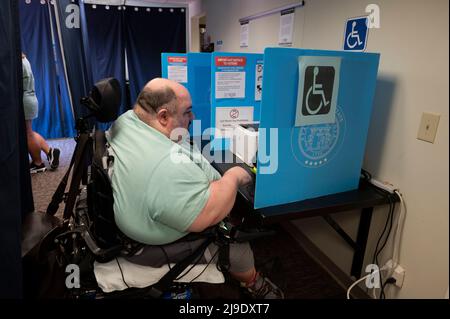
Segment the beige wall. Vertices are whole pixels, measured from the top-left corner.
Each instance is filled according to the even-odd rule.
[[[366,4],[375,3],[379,5],[381,13],[381,29],[370,29],[367,51],[381,53],[377,90],[363,167],[379,179],[388,180],[400,188],[407,203],[408,211],[401,244],[400,263],[407,269],[403,289],[390,289],[387,294],[393,298],[443,298],[448,288],[449,260],[449,169],[448,131],[449,101],[448,0],[383,0],[379,1],[349,0],[334,1],[324,0],[308,0],[305,7],[296,9],[293,47],[341,50],[345,22],[346,18],[364,15]],[[203,10],[207,13],[208,29],[213,41],[223,40],[223,51],[262,52],[265,47],[277,46],[279,15],[274,15],[251,22],[249,48],[239,49],[239,18],[295,2],[294,1],[266,0],[203,0]],[[297,226],[347,273],[350,272],[352,252],[334,231],[319,218],[295,222]],[[441,115],[437,136],[434,145],[416,139],[422,112],[433,112]],[[366,262],[370,261],[376,240],[383,226],[387,208],[383,207],[375,210]],[[354,237],[358,221],[355,211],[333,216]],[[389,255],[390,250],[388,246],[383,260]]]

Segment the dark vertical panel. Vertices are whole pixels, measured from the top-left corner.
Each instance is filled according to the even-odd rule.
[[[63,0],[55,1],[61,28],[61,34],[63,46],[63,51],[66,63],[69,85],[71,90],[74,112],[76,118],[88,115],[88,110],[84,107],[80,103],[81,98],[87,95],[92,85],[91,77],[87,71],[85,55],[81,30],[81,23],[79,1]],[[78,19],[76,25],[73,24],[74,19]]]
[[[26,143],[25,126],[22,99],[22,75],[19,20],[18,3],[14,0],[0,1],[0,38],[2,42],[0,49],[0,161],[1,168],[0,173],[0,298],[22,298],[21,236],[21,216],[33,209]]]
[[[159,8],[151,7],[149,12],[146,8],[139,7],[137,12],[133,7],[127,7],[125,13],[126,45],[130,85],[130,91],[132,104],[136,101],[136,98],[143,86],[150,80],[161,75],[161,53],[166,52],[178,52],[182,53],[186,52],[186,14],[185,9],[179,8]]]

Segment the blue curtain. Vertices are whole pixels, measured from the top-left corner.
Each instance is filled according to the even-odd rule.
[[[123,11],[114,6],[107,7],[102,5],[97,5],[95,9],[90,5],[86,4],[84,7],[84,15],[81,19],[85,18],[88,42],[88,55],[94,83],[104,78],[113,77],[120,81],[122,92],[122,103],[119,110],[120,115],[130,107],[126,102],[126,98],[125,89],[126,85],[125,76],[125,51],[123,32]],[[104,124],[98,122],[97,128],[105,130],[110,127],[110,123]]]
[[[89,91],[92,86],[92,75],[88,70],[85,54],[80,22],[75,26],[69,22],[78,15],[78,19],[80,11],[79,1],[64,0],[55,1],[58,14],[62,40],[63,45],[69,84],[71,92],[72,102],[75,118],[79,118],[89,114],[89,110],[80,104],[81,98],[87,96]],[[70,10],[75,6],[78,11]]]
[[[49,9],[47,2],[43,4],[39,1],[32,1],[27,5],[24,0],[20,0],[20,14],[22,49],[30,62],[35,79],[36,94],[39,102],[39,109],[38,118],[33,121],[33,129],[46,138],[54,138],[65,137],[74,135],[74,123],[73,114],[68,95],[67,88],[65,84],[63,71],[61,65],[61,57],[59,46],[53,47],[51,27],[52,20],[50,16]]]
[[[184,8],[147,8],[127,6],[127,10],[121,10],[116,6],[110,6],[108,11],[105,6],[99,5],[94,9],[91,5],[85,5],[77,0],[58,0],[55,7],[47,4],[43,5],[38,1],[33,1],[29,4],[25,4],[25,0],[20,0],[23,29],[22,35],[24,51],[29,57],[36,79],[36,91],[41,105],[38,119],[34,121],[35,129],[45,137],[74,136],[74,119],[88,115],[90,110],[80,104],[80,99],[88,94],[93,84],[103,78],[113,76],[121,83],[123,99],[119,114],[131,108],[143,86],[153,78],[161,76],[161,52],[186,52],[186,13]],[[68,85],[66,84],[55,19],[49,12],[55,13],[53,9],[57,10],[66,65]],[[76,28],[70,22],[74,16],[74,8],[78,10],[80,22]],[[129,89],[125,80],[125,48],[126,46],[129,78]],[[53,48],[50,25],[54,29],[55,44]],[[109,127],[109,123],[98,125],[102,129]],[[70,87],[71,101],[69,97],[67,85]]]
[[[16,0],[1,0],[0,5],[0,33],[2,41],[0,48],[0,154],[0,208],[0,299],[7,298],[21,298],[23,294],[22,283],[21,240],[21,216],[33,210],[33,206],[27,149],[26,143],[25,125],[22,98],[22,74],[18,4]]]
[[[147,8],[140,7],[136,12],[135,7],[129,6],[124,14],[125,18],[125,25],[126,47],[130,88],[130,92],[131,102],[134,103],[140,91],[147,82],[153,78],[161,76],[161,53],[166,52],[177,52],[182,53],[186,52],[186,14],[185,9],[179,8]]]

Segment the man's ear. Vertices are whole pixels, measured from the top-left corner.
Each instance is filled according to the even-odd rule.
[[[169,113],[167,109],[160,109],[157,113],[157,118],[159,122],[162,126],[167,126],[169,119]]]

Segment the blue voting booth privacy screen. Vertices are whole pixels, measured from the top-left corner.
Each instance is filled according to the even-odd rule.
[[[260,107],[262,95],[263,55],[250,53],[235,53],[213,52],[211,62],[212,67],[211,70],[211,123],[215,133],[210,147],[215,150],[224,150],[229,149],[230,141],[230,131],[235,124],[243,124],[260,121]]]
[[[210,101],[211,85],[211,53],[162,53],[162,77],[173,80],[182,84],[189,90],[192,100],[192,109],[195,115],[195,120],[200,121],[190,126],[190,136],[200,136],[204,130],[211,126],[211,105]]]
[[[336,51],[328,51],[282,48],[267,48],[264,53],[264,74],[258,146],[258,168],[257,172],[254,207],[259,208],[288,203],[356,189],[358,186],[371,114],[379,60],[379,54]]]

